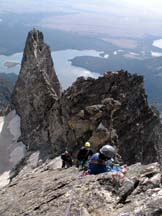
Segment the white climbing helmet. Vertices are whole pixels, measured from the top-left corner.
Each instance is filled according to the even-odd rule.
[[[108,158],[113,158],[115,156],[116,152],[115,148],[113,146],[109,145],[105,145],[100,149],[100,153],[107,157]]]

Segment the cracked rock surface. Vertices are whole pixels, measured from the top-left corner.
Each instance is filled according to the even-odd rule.
[[[153,216],[153,215],[160,216],[162,213],[162,173],[160,169],[160,165],[156,163],[145,165],[141,165],[140,163],[130,166],[128,172],[125,177],[118,177],[120,176],[112,177],[111,173],[81,177],[79,171],[74,167],[67,169],[55,168],[55,161],[47,162],[36,168],[32,168],[27,172],[22,169],[18,176],[12,180],[9,186],[0,191],[0,215],[5,216],[32,216],[36,215],[41,216],[49,216],[53,215],[58,216],[63,216],[67,211],[71,199],[70,215],[75,216],[81,215],[82,216],[127,216],[125,215],[134,216],[142,215]]]

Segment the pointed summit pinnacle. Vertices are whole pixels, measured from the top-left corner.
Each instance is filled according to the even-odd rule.
[[[12,101],[18,114],[19,114],[21,118],[22,138],[23,142],[31,149],[36,148],[37,145],[44,144],[48,142],[48,134],[44,133],[44,127],[47,127],[46,122],[47,113],[49,109],[58,98],[60,96],[61,92],[60,84],[55,71],[51,54],[49,46],[44,43],[43,37],[43,33],[38,30],[34,29],[30,31],[27,38],[23,56],[21,68],[17,83],[14,89],[12,97]],[[33,137],[29,141],[28,137]]]

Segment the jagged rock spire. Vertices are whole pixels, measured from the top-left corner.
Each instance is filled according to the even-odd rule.
[[[44,43],[43,33],[35,29],[34,29],[28,33],[22,61],[20,73],[15,87],[13,93],[12,98],[12,102],[15,107],[17,112],[21,117],[22,139],[29,149],[37,148],[38,145],[48,143],[48,134],[47,129],[45,133],[44,128],[47,128],[47,123],[46,118],[48,111],[60,95],[61,91],[60,84],[54,69],[53,63],[49,46]]]
[[[52,92],[54,90],[54,94],[56,93],[57,96],[60,96],[60,84],[58,79],[53,65],[53,61],[51,55],[50,49],[48,45],[44,43],[44,40],[43,33],[39,31],[34,28],[33,30],[28,33],[28,37],[27,38],[23,56],[22,64],[22,68],[20,72],[21,73],[23,74],[26,73],[26,70],[22,70],[24,66],[28,68],[24,68],[30,70],[33,75],[32,70],[32,69],[37,68],[39,68],[38,69],[44,77],[45,81],[50,83],[52,88],[51,89]]]

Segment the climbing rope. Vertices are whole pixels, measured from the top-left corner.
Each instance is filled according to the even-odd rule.
[[[73,199],[75,190],[75,185],[76,187],[75,183],[72,188],[70,199],[66,210],[65,216],[70,216],[70,211]],[[79,174],[76,179],[76,183],[83,177],[81,176],[83,175]]]
[[[68,206],[66,210],[65,216],[70,216],[70,211],[71,207],[74,194],[74,187],[73,185],[72,192],[70,198],[70,200],[68,204]]]

